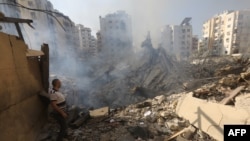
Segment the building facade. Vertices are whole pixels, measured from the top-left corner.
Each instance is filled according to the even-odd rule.
[[[189,56],[192,50],[192,42],[193,38],[192,31],[192,25],[188,22],[192,19],[190,18],[185,18],[181,24],[179,25],[168,25],[163,28],[161,34],[161,44],[163,48],[165,48],[167,53],[170,54],[175,55],[178,60],[187,59],[188,59]]]
[[[85,57],[85,58],[94,57],[92,56],[97,56],[97,41],[95,37],[91,35],[91,29],[80,24],[77,24],[76,27],[77,27],[79,40],[80,49]]]
[[[132,49],[132,29],[131,18],[126,12],[122,11],[118,11],[118,12],[111,14],[109,14],[104,17],[99,16],[100,22],[100,32],[99,43],[101,43],[102,52],[105,52],[107,56],[111,57],[112,56],[114,58],[109,58],[115,60],[127,56],[126,53],[128,53],[133,50]]]
[[[204,47],[210,50],[211,53],[215,55],[229,55],[235,53],[243,53],[249,50],[250,44],[250,10],[241,10],[237,11],[225,11],[213,17],[207,21],[203,24],[203,37]]]
[[[198,36],[193,36],[192,39],[192,52],[199,50],[198,49],[199,40]]]
[[[97,42],[97,52],[100,52],[102,48],[102,41],[101,43],[102,40],[100,31],[99,30],[96,34]]]

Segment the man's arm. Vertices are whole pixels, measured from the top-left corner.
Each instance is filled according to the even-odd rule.
[[[67,114],[60,108],[57,106],[56,101],[56,100],[52,101],[51,100],[51,105],[53,109],[63,116],[65,118],[67,118]]]

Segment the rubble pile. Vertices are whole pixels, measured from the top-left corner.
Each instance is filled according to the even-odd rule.
[[[103,106],[110,106],[99,109],[93,110],[89,110],[89,116],[85,116],[86,110],[84,111],[81,107],[75,114],[75,119],[70,125],[68,140],[79,141],[132,141],[136,140],[155,141],[164,141],[171,140],[184,141],[189,140],[196,141],[213,140],[213,134],[208,135],[204,125],[202,129],[200,129],[189,121],[196,120],[192,115],[196,109],[190,109],[190,115],[185,111],[177,111],[177,106],[182,104],[181,100],[183,96],[191,94],[192,97],[208,101],[214,103],[218,103],[218,105],[207,104],[212,106],[229,105],[235,105],[236,108],[240,109],[244,109],[250,113],[249,95],[250,73],[250,64],[246,62],[243,63],[232,60],[225,62],[223,58],[214,66],[219,67],[212,71],[209,71],[209,75],[199,76],[196,82],[197,86],[190,87],[190,84],[184,85],[181,82],[177,84],[182,88],[174,89],[170,92],[163,89],[160,92],[158,88],[149,87],[157,81],[159,82],[170,81],[177,82],[172,79],[165,80],[168,75],[172,74],[170,70],[164,74],[158,62],[157,65],[153,66],[156,76],[152,77],[153,80],[148,81],[147,85],[136,85],[136,83],[132,83],[133,78],[140,79],[139,74],[135,75],[136,70],[132,73],[134,77],[125,77],[122,79],[112,79],[99,90],[94,90],[103,92],[105,94],[93,95],[93,97],[103,98]],[[50,122],[44,128],[40,136],[40,140],[47,141],[51,141],[57,136],[58,128],[54,122]],[[130,97],[131,103],[127,102],[128,106],[122,106],[127,97]],[[203,64],[203,68],[212,67],[209,65]],[[199,72],[201,70],[197,67],[192,69]],[[118,105],[112,106],[111,102],[116,102]],[[204,111],[204,115],[214,111]],[[206,109],[206,103],[200,101]],[[189,105],[193,105],[186,100],[185,103]],[[162,78],[158,77],[162,75],[166,75]],[[191,102],[197,102],[194,98]],[[219,119],[221,118],[215,116],[214,118]],[[174,78],[179,78],[175,74]],[[186,68],[189,68],[190,66],[186,65]],[[121,95],[113,96],[120,93]],[[68,81],[71,85],[72,81]],[[173,77],[173,75],[168,77],[169,78]],[[186,79],[189,77],[182,77]],[[195,80],[193,75],[192,79]],[[147,80],[149,77],[147,74]],[[118,86],[124,86],[122,88]],[[145,65],[144,63],[141,67]],[[50,132],[45,132],[49,130]]]
[[[178,98],[183,94],[181,93],[169,96],[161,95],[151,99],[135,104],[133,104],[123,108],[110,109],[107,107],[91,111],[90,112],[91,118],[87,120],[81,125],[77,127],[71,127],[69,130],[69,135],[68,140],[73,141],[166,141],[176,139],[180,141],[183,140],[201,141],[206,140],[212,140],[211,137],[206,134],[198,129],[194,127],[186,120],[178,116],[175,112],[176,107]],[[56,138],[56,135],[58,131],[58,128],[54,122],[51,122],[43,128],[43,132],[40,136],[40,140],[47,141],[51,141]],[[51,132],[46,134],[46,130]]]
[[[214,73],[213,77],[212,77],[210,82],[204,85],[197,89],[193,90],[193,96],[197,98],[204,99],[215,102],[215,103],[219,103],[224,99],[228,97],[233,94],[234,94],[234,95],[228,104],[234,105],[234,103],[232,103],[237,95],[244,95],[248,93],[249,93],[249,87],[250,71],[249,66],[250,68],[248,61],[243,60],[245,61],[238,62],[240,61],[233,61],[230,63],[215,70]],[[236,94],[232,93],[238,88],[239,88],[242,87]]]

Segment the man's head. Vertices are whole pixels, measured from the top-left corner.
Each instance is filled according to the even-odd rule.
[[[58,88],[58,90],[61,86],[61,81],[58,79],[54,79],[53,81],[52,79],[52,84],[53,88]]]

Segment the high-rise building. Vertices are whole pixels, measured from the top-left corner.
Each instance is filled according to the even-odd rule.
[[[97,52],[100,52],[102,48],[102,41],[101,43],[102,40],[101,35],[99,30],[96,34],[97,40]]]
[[[91,36],[91,39],[89,49],[89,54],[92,56],[97,56],[97,39],[93,36]]]
[[[97,41],[95,37],[91,35],[91,29],[80,24],[76,25],[78,31],[78,35],[79,39],[80,49],[84,54],[85,58],[88,57],[96,56],[97,54]]]
[[[118,12],[111,14],[109,14],[104,17],[99,16],[100,22],[100,32],[102,48],[102,52],[105,52],[107,55],[114,58],[109,58],[115,60],[117,60],[115,59],[126,57],[126,53],[130,53],[131,50],[132,52],[132,29],[131,18],[126,12],[122,11],[118,11]]]
[[[217,55],[229,55],[235,53],[243,53],[247,51],[249,51],[250,43],[250,10],[241,10],[237,11],[225,11],[222,13],[216,15],[207,21],[203,24],[203,39],[204,47],[210,50],[212,54]]]
[[[84,25],[79,24],[75,25],[77,26],[79,37],[80,47],[81,49],[85,48],[89,48],[91,40],[91,29],[87,27],[82,26]]]
[[[198,49],[199,40],[198,36],[193,36],[192,39],[192,52],[195,51],[199,50]]]
[[[179,25],[169,25],[165,26],[162,30],[161,37],[161,44],[163,48],[165,48],[167,53],[170,54],[175,55],[178,60],[187,59],[189,56],[192,49],[192,36],[193,38],[192,31],[192,26],[190,23],[191,18],[185,18],[181,24]]]

